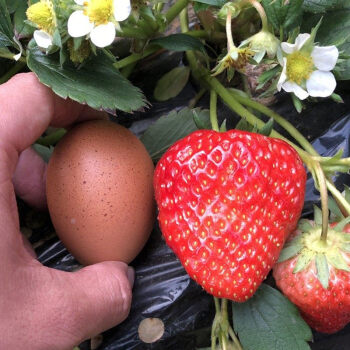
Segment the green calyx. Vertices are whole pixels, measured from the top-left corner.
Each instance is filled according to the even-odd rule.
[[[299,224],[298,228],[302,233],[296,237],[290,242],[286,244],[280,255],[278,262],[282,262],[292,258],[297,258],[293,273],[301,272],[310,266],[311,262],[315,262],[317,277],[324,288],[327,289],[329,284],[329,277],[331,268],[350,272],[350,268],[345,258],[346,254],[350,253],[350,234],[344,233],[343,229],[350,221],[349,217],[339,222],[337,225],[328,228],[327,241],[321,239],[322,226],[318,223],[302,219]]]

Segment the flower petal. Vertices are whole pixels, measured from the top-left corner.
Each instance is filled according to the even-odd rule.
[[[80,5],[84,5],[84,2],[88,1],[86,0],[74,0],[76,4]]]
[[[112,22],[108,22],[107,24],[98,25],[91,31],[90,36],[91,40],[95,46],[102,48],[108,46],[114,41],[116,32],[114,24]]]
[[[289,54],[293,53],[297,49],[295,44],[288,43],[286,42],[282,42],[281,45],[282,50],[286,53]]]
[[[130,0],[115,0],[113,1],[114,17],[116,21],[122,21],[126,20],[129,16],[131,12],[131,5]]]
[[[336,46],[332,45],[333,46],[325,46],[323,47],[315,46],[311,54],[312,57],[315,65],[317,69],[325,71],[330,71],[335,67],[339,54],[339,52]]]
[[[282,88],[287,92],[292,92],[301,100],[302,100],[306,99],[309,95],[309,93],[303,89],[298,85],[296,83],[289,81],[287,81],[282,84]]]
[[[286,72],[287,60],[284,56],[283,61],[283,67],[279,80],[277,84],[277,87],[278,91],[281,91],[282,86],[285,81],[286,81],[287,77]]]
[[[296,39],[295,42],[297,49],[298,50],[300,50],[308,39],[310,38],[310,34],[306,33],[302,33],[304,34],[299,34]]]
[[[71,14],[68,20],[67,26],[68,28],[68,32],[71,37],[81,37],[87,35],[93,28],[93,23],[91,23],[88,16],[84,15],[83,11],[78,10],[80,11],[76,11]]]
[[[46,49],[48,48],[52,45],[52,41],[53,39],[51,35],[46,32],[42,30],[35,30],[33,35],[34,39],[39,47]]]
[[[306,83],[307,90],[312,97],[327,97],[331,95],[335,89],[336,85],[336,81],[334,76],[331,72],[319,71],[317,70],[312,73],[310,77]]]

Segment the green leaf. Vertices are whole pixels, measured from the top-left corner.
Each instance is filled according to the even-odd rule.
[[[198,50],[205,53],[205,49],[203,43],[198,39],[189,35],[185,34],[173,34],[171,35],[151,40],[150,44],[156,44],[167,50],[176,51]]]
[[[344,0],[304,0],[303,7],[304,11],[315,13],[325,13],[329,10],[335,8],[344,3]]]
[[[270,135],[273,129],[274,123],[274,122],[273,118],[270,118],[266,124],[261,128],[260,128],[258,132],[263,135],[267,136],[271,136]]]
[[[28,7],[28,5],[26,1],[20,1],[15,11],[14,16],[14,24],[15,30],[18,36],[21,37],[28,37],[32,35],[34,31],[34,28],[25,22],[27,18],[26,13],[26,11]]]
[[[208,128],[205,122],[200,119],[198,115],[196,110],[194,108],[193,113],[193,120],[195,124],[198,129],[206,129]]]
[[[305,269],[307,267],[308,267],[311,261],[314,256],[314,253],[309,251],[309,250],[304,249],[298,256],[298,259],[294,267],[293,272],[294,273],[298,273]]]
[[[281,70],[281,66],[277,65],[272,68],[262,73],[258,78],[258,80],[259,84],[257,88],[262,88],[266,83],[279,74]]]
[[[333,93],[332,94],[330,97],[332,100],[338,103],[344,103],[344,101],[342,97],[339,94]]]
[[[47,164],[54,150],[54,147],[52,146],[47,147],[39,144],[35,144],[32,146],[34,150],[38,153]]]
[[[166,73],[163,77],[159,79],[156,85],[154,92],[154,96],[156,100],[161,101],[165,101],[169,99],[177,96],[183,89],[187,83],[189,78],[190,72],[190,67],[183,66],[177,67]]]
[[[287,2],[284,0],[262,0],[262,4],[265,10],[268,20],[276,31],[280,31],[281,27],[287,33],[291,31],[295,28],[300,25],[302,17],[303,10],[302,9],[303,0],[295,0]]]
[[[340,249],[330,249],[326,252],[326,256],[328,263],[329,263],[335,268],[341,270],[348,271],[349,273],[350,269],[347,263],[339,250]]]
[[[301,219],[298,224],[298,229],[299,229],[303,232],[307,232],[311,230],[314,226],[311,224],[310,220],[305,219]]]
[[[220,126],[219,131],[222,132],[226,132],[227,130],[227,125],[226,127],[227,121],[225,118]]]
[[[278,262],[282,262],[287,260],[291,258],[296,256],[303,248],[303,244],[299,240],[295,242],[292,241],[290,244],[285,245],[285,246],[281,252],[280,256],[279,257]]]
[[[314,220],[317,225],[322,225],[322,210],[318,207],[315,205],[313,206],[314,212]]]
[[[14,13],[20,5],[22,3],[27,1],[19,0],[5,0],[5,2],[7,6],[7,8],[10,14]]]
[[[349,253],[350,253],[350,243],[343,243],[341,246],[341,248],[344,252]]]
[[[28,67],[36,74],[41,82],[51,88],[58,95],[63,98],[70,98],[80,103],[87,103],[91,108],[111,110],[117,109],[128,112],[139,109],[145,105],[145,100],[140,90],[135,87],[116,70],[108,59],[103,55],[96,56],[88,62],[82,68],[78,69],[71,64],[61,67],[58,56],[60,54],[52,55],[46,55],[39,50],[36,46],[29,45],[27,60]]]
[[[196,125],[193,118],[195,112],[202,125],[207,125],[207,129],[210,129],[210,125],[209,110],[192,109],[185,108],[178,112],[172,111],[167,115],[160,118],[152,125],[148,128],[141,138],[152,159],[155,161],[159,160],[163,154],[173,143],[189,134],[197,129]]]
[[[343,219],[335,226],[333,228],[335,231],[342,232],[345,226],[350,223],[350,216],[347,217]]]
[[[234,328],[238,335],[241,343],[244,350],[311,350],[307,342],[312,340],[312,334],[309,327],[300,315],[298,309],[285,297],[277,290],[263,283],[253,297],[244,303],[233,303],[233,320]]]
[[[344,217],[339,208],[336,202],[333,198],[329,196],[328,199],[328,207],[331,213],[334,217],[335,221],[337,221],[343,219]]]
[[[9,12],[7,8],[7,5],[5,0],[0,0],[0,47],[8,46],[12,46],[14,44],[13,41],[14,34],[11,21]]]
[[[317,253],[319,254],[316,254],[315,262],[316,264],[317,276],[320,282],[325,289],[327,289],[329,284],[329,269],[327,260],[325,255],[321,253]]]
[[[304,108],[304,105],[300,99],[293,93],[291,95],[293,104],[295,108],[298,113],[301,113]]]
[[[346,201],[350,203],[350,187],[346,185],[344,185],[344,192],[345,192],[344,196],[346,200]]]

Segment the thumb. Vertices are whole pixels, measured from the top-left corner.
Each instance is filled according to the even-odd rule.
[[[72,301],[69,320],[74,322],[71,329],[77,337],[78,343],[84,340],[92,337],[120,323],[125,320],[129,313],[131,304],[132,294],[131,290],[134,282],[134,270],[126,265],[125,263],[108,261],[85,267],[77,272],[70,274],[72,281],[71,285]]]

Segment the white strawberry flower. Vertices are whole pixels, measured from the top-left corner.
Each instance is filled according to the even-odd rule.
[[[110,45],[114,40],[116,33],[116,26],[118,26],[118,22],[123,21],[129,17],[131,10],[131,5],[130,0],[74,0],[76,4],[82,6],[82,8],[73,12],[68,19],[68,32],[70,36],[74,38],[89,35],[92,42],[95,46],[102,48]]]
[[[281,47],[284,54],[283,61],[283,69],[277,85],[278,92],[282,89],[288,92],[292,92],[301,100],[305,100],[308,96],[315,97],[326,97],[331,96],[336,86],[336,81],[334,75],[330,72],[335,68],[339,54],[339,52],[335,45],[322,47],[313,45],[312,50],[304,48],[304,46],[310,37],[310,33],[298,34],[294,44],[283,42]]]
[[[34,31],[33,37],[36,42],[38,46],[44,49],[48,49],[52,45],[53,41],[53,33],[56,27],[56,17],[52,2],[49,0],[40,0],[40,1],[33,4],[34,5],[29,6],[26,12],[27,17],[38,29]]]

